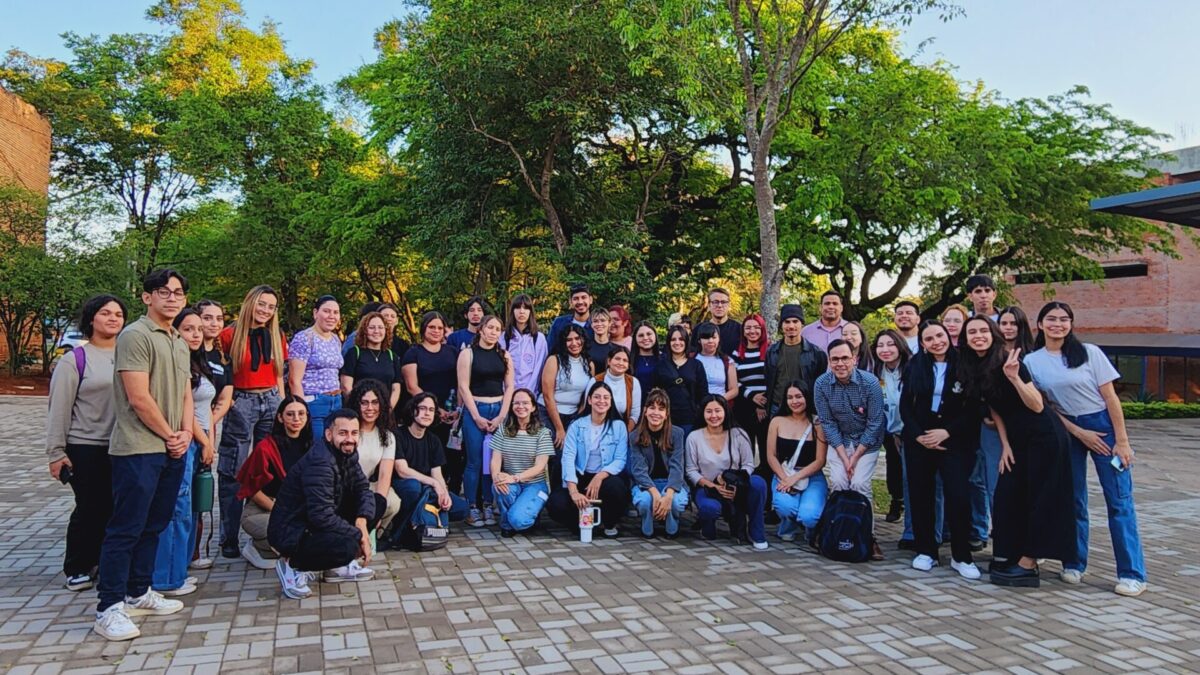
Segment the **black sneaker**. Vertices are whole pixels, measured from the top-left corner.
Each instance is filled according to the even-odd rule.
[[[1040,587],[1040,572],[1038,568],[1027,569],[1016,564],[998,569],[993,565],[989,575],[991,583],[999,586],[1036,588]]]
[[[240,549],[235,545],[223,545],[221,547],[221,554],[223,558],[230,559],[236,559],[241,557]]]
[[[764,524],[769,525],[778,525],[781,521],[780,517],[773,509],[769,509],[764,514]]]
[[[79,574],[66,577],[65,587],[70,591],[79,592],[90,589],[94,586],[94,580],[91,574]]]
[[[516,536],[516,530],[510,528],[504,527],[500,527],[500,533],[501,537],[506,538],[511,538]]]
[[[892,523],[897,522],[902,518],[903,510],[903,503],[899,500],[892,500],[890,508],[885,517],[885,522]]]
[[[975,539],[971,539],[969,542],[970,550],[974,553],[980,552],[986,548],[987,544],[986,542]]]

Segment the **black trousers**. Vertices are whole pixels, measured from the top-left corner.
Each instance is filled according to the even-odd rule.
[[[357,531],[353,536],[343,532],[305,531],[296,549],[290,557],[289,564],[293,569],[301,571],[319,571],[345,566],[358,557],[360,540]],[[386,498],[377,493],[373,493],[375,501],[375,514],[367,523],[367,530],[372,531],[387,508]],[[347,499],[338,515],[352,525],[357,517],[355,503]]]
[[[886,484],[887,490],[893,501],[903,500],[903,487],[904,479],[901,452],[894,434],[885,432],[883,446],[886,453]]]
[[[917,443],[905,445],[912,527],[914,534],[916,552],[938,559],[938,546],[935,525],[935,475],[941,474],[944,501],[944,512],[950,523],[952,559],[959,562],[973,562],[970,544],[972,515],[969,482],[976,460],[976,453],[972,450],[953,448],[946,451],[929,449]]]
[[[67,444],[65,451],[72,465],[70,486],[74,493],[75,507],[70,516],[66,533],[65,552],[63,571],[67,577],[83,574],[92,574],[99,564],[100,552],[108,521],[111,516],[113,503],[111,466],[107,446]]]
[[[631,502],[631,488],[622,475],[612,475],[605,479],[601,485],[599,492],[602,528],[606,529],[618,526]],[[566,488],[551,492],[546,508],[551,518],[568,529],[578,531],[579,511]],[[583,493],[596,475],[584,473],[578,476],[577,489]]]
[[[441,440],[445,451],[446,464],[442,468],[443,474],[449,493],[458,494],[462,492],[462,481],[465,470],[466,460],[464,449],[450,449],[447,445],[450,434],[450,426],[439,422],[431,427],[430,431]]]

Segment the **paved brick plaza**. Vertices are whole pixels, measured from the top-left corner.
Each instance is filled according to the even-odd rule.
[[[1114,571],[1100,492],[1092,489],[1092,563],[1082,586],[1069,587],[1056,580],[1057,563],[1044,564],[1041,590],[1012,590],[960,579],[946,566],[927,574],[909,569],[910,555],[893,549],[899,530],[880,522],[886,562],[854,566],[832,563],[773,538],[768,553],[683,538],[675,542],[631,538],[583,546],[559,533],[502,540],[490,531],[455,532],[450,547],[433,555],[389,552],[372,561],[379,578],[359,585],[314,584],[314,597],[301,602],[282,598],[274,573],[255,570],[240,561],[219,561],[213,569],[197,573],[202,585],[178,615],[137,619],[144,636],[128,643],[109,643],[91,633],[95,591],[76,594],[62,589],[62,536],[72,497],[48,478],[42,449],[45,398],[0,398],[0,673],[205,672],[562,672],[670,671],[675,672],[1032,672],[1200,671],[1200,426],[1194,420],[1133,423],[1140,523],[1150,570],[1150,589],[1137,600],[1113,595]]]

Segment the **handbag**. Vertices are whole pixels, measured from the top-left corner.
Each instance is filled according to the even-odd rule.
[[[734,490],[734,496],[733,500],[736,505],[744,504],[748,497],[750,475],[742,469],[735,469],[732,448],[732,439],[733,429],[727,432],[726,450],[729,457],[730,466],[721,472],[720,476],[724,484]]]
[[[795,466],[801,453],[803,446],[807,441],[814,425],[810,422],[809,426],[798,443],[794,452],[784,467],[786,475],[790,476],[796,473]],[[789,491],[789,493],[796,493],[801,492],[807,488],[809,483],[809,478],[806,477],[799,480]]]

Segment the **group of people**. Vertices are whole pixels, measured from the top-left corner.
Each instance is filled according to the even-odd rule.
[[[888,521],[905,520],[899,548],[913,551],[912,567],[927,572],[940,563],[939,546],[949,540],[951,568],[967,580],[982,578],[972,556],[992,542],[991,582],[1007,586],[1038,586],[1040,559],[1060,560],[1066,583],[1079,583],[1088,563],[1087,464],[1091,456],[1106,499],[1118,573],[1117,593],[1136,596],[1145,590],[1145,570],[1132,495],[1131,450],[1113,383],[1119,376],[1103,352],[1074,335],[1069,305],[1046,303],[1033,326],[1019,307],[996,310],[993,280],[975,275],[965,289],[973,308],[953,304],[939,318],[920,321],[920,307],[907,300],[894,306],[894,325],[869,338],[862,324],[842,318],[843,299],[832,290],[821,297],[819,318],[806,326],[800,305],[783,305],[774,342],[761,315],[731,318],[729,292],[716,287],[707,294],[710,319],[694,327],[677,315],[663,333],[647,320],[635,324],[623,306],[595,307],[587,285],[571,286],[568,311],[541,333],[532,297],[515,295],[502,318],[476,296],[462,307],[466,326],[456,331],[439,311],[423,314],[415,345],[396,336],[399,313],[391,304],[369,303],[343,341],[341,306],[332,295],[315,299],[311,325],[287,339],[279,327],[277,291],[265,285],[250,290],[230,326],[220,305],[207,299],[188,307],[186,278],[170,269],[150,273],[142,286],[146,315],[126,325],[127,306],[113,295],[100,295],[85,302],[78,326],[89,342],[60,359],[52,377],[47,442],[51,475],[72,487],[76,502],[67,531],[64,571],[70,590],[99,587],[96,633],[117,641],[138,636],[130,616],[176,613],[197,582],[187,571],[211,566],[198,513],[201,478],[216,468],[221,554],[276,573],[288,598],[307,598],[312,581],[349,582],[373,578],[370,556],[391,546],[418,549],[449,520],[514,536],[548,518],[575,532],[595,509],[603,536],[619,537],[622,519],[636,511],[639,535],[679,537],[683,512],[694,507],[701,538],[716,540],[721,519],[734,541],[767,550],[769,523],[781,541],[805,540],[819,526],[830,492],[853,491],[870,500],[879,453],[887,452]],[[872,541],[872,559],[883,559],[878,541]]]

